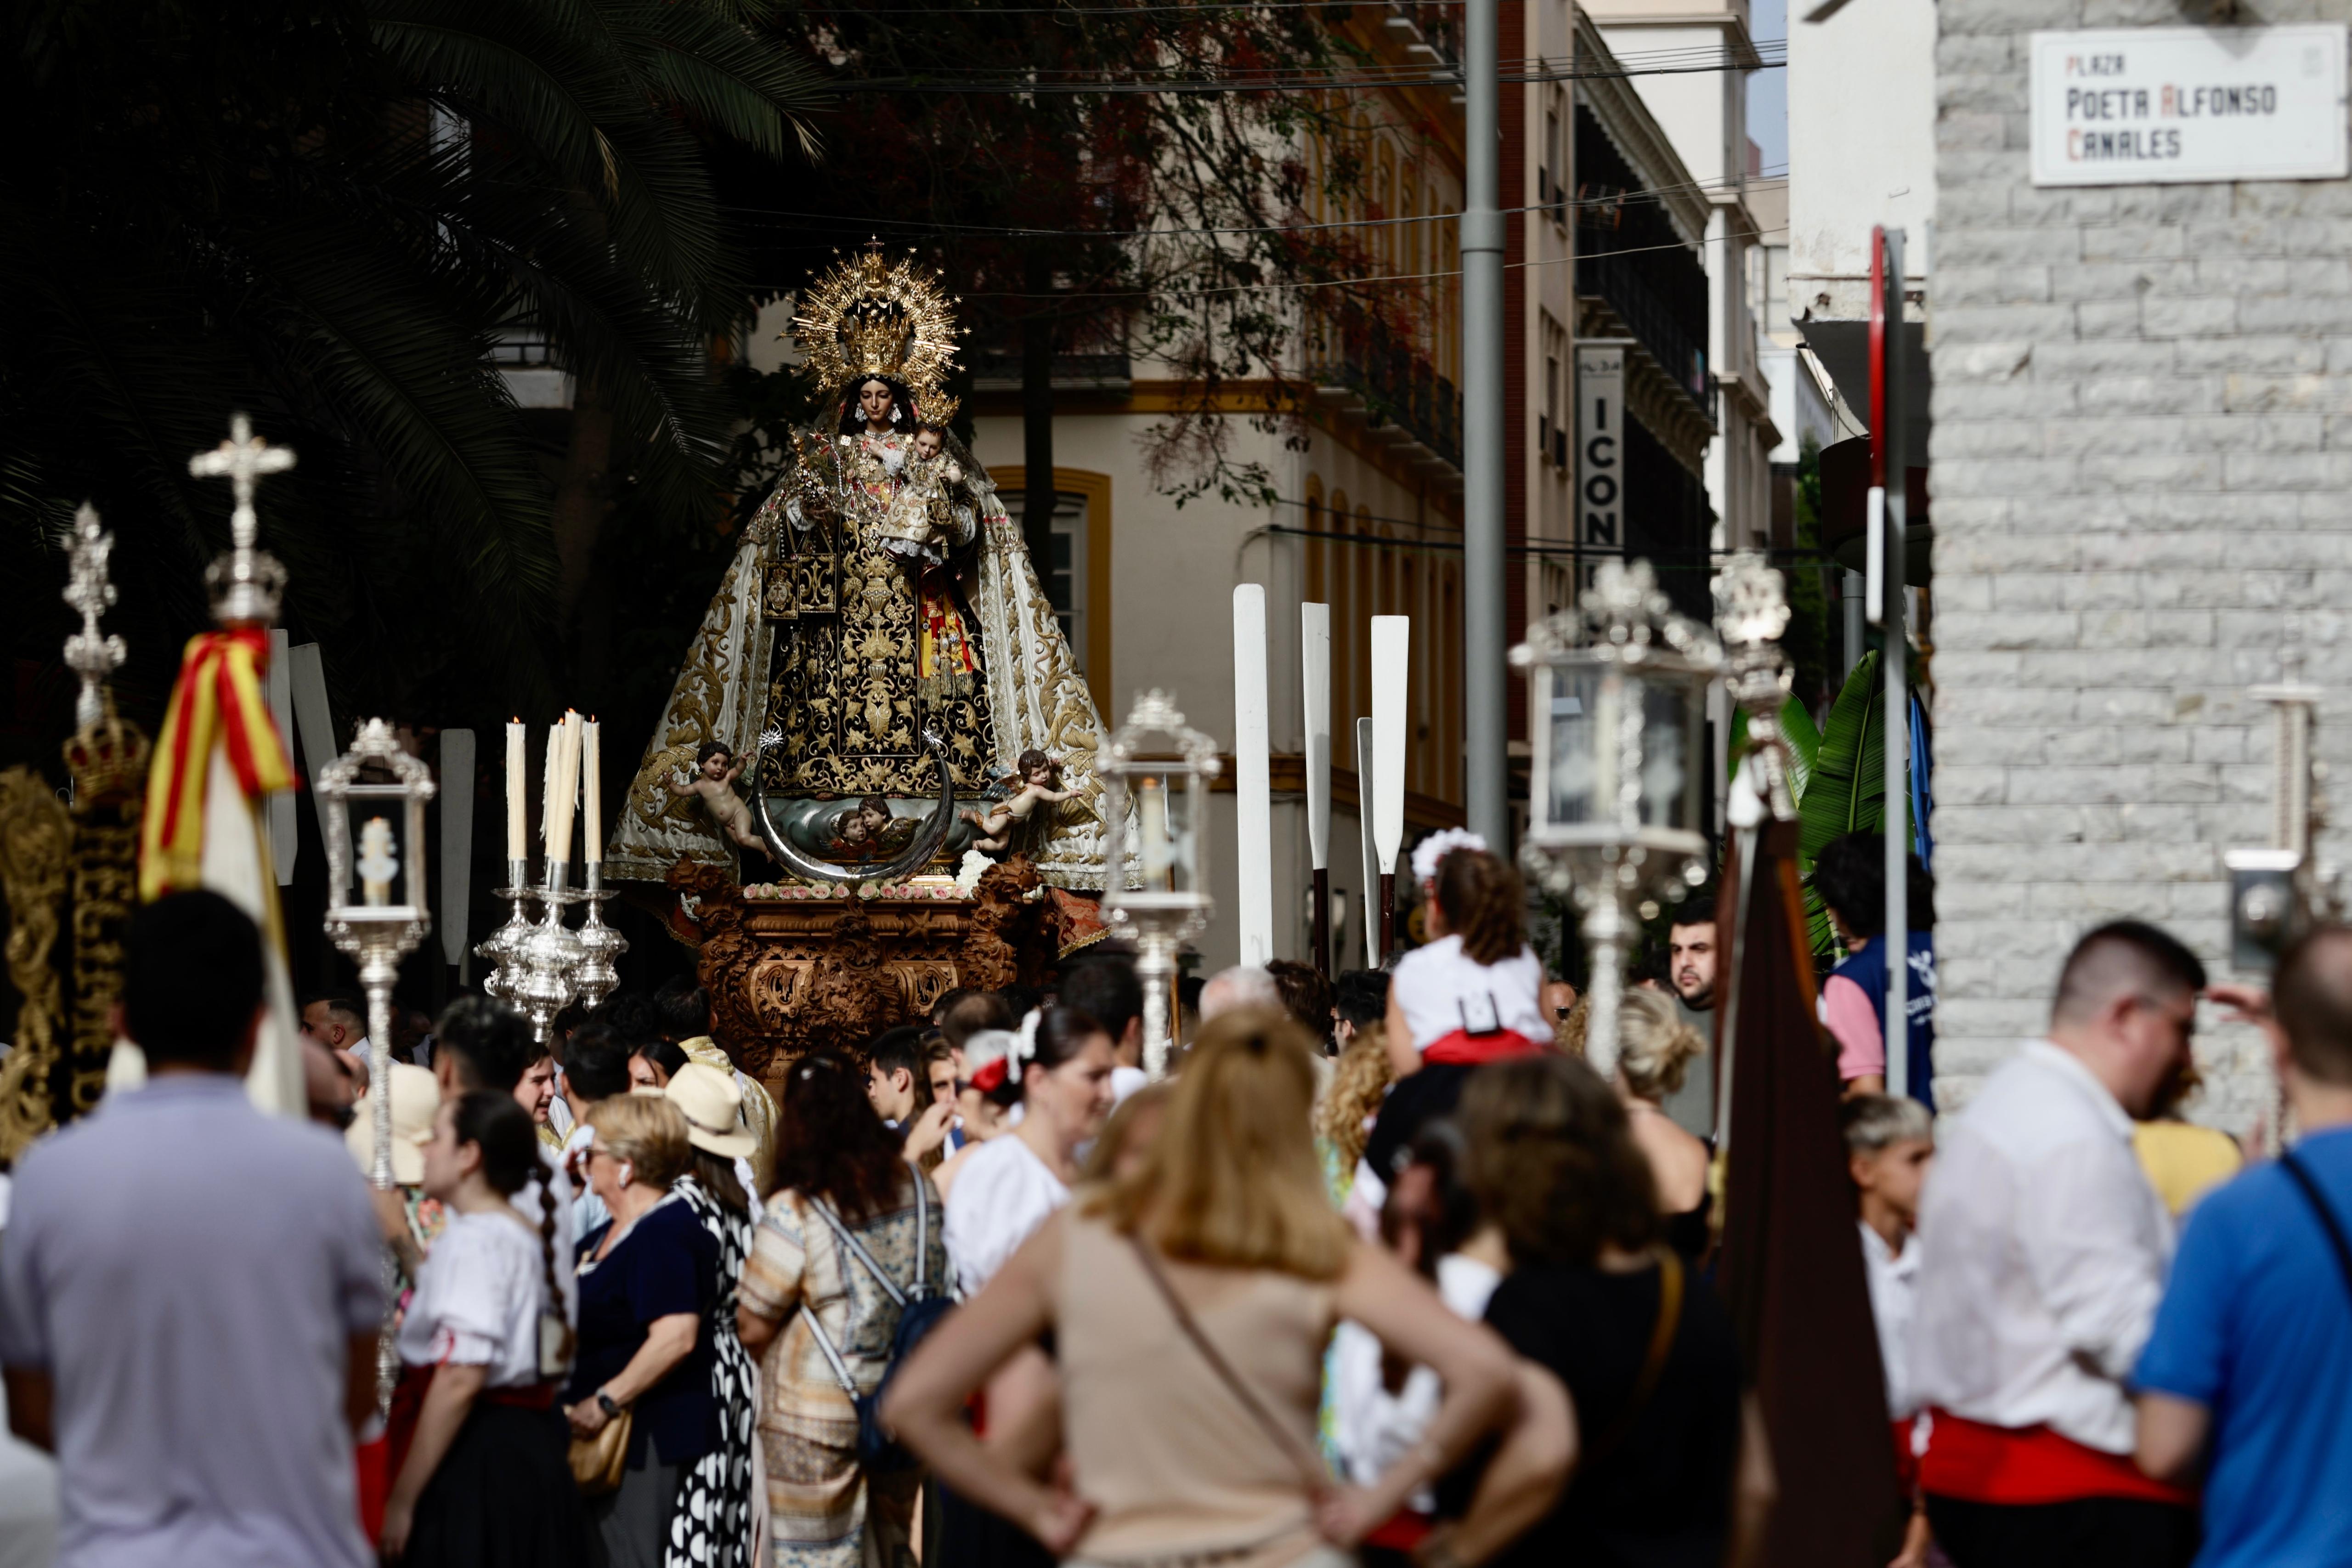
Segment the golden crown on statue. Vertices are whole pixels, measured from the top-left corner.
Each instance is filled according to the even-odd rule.
[[[910,256],[890,260],[875,239],[856,256],[839,260],[805,291],[790,331],[825,395],[835,395],[867,377],[889,377],[908,386],[922,419],[943,423],[952,416],[958,404],[941,390],[944,378],[957,368],[954,357],[961,330],[956,325],[951,300],[940,286],[938,270],[920,271]]]
[[[143,795],[152,751],[151,742],[139,728],[120,719],[109,695],[100,719],[85,726],[65,742],[62,754],[74,784],[76,801],[131,800]]]

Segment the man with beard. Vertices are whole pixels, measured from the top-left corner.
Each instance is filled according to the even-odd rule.
[[[2127,1380],[2148,1339],[2173,1247],[2172,1221],[2132,1152],[2133,1121],[2168,1093],[2187,1064],[2205,975],[2201,963],[2170,934],[2138,921],[2118,921],[2090,931],[2066,959],[2045,1037],[2028,1041],[1989,1079],[1963,1113],[1947,1119],[1920,1209],[1913,1367],[1916,1395],[1932,1412],[1932,1436],[1920,1474],[1937,1542],[1959,1568],[2092,1563],[2152,1568],[2188,1564],[2197,1546],[2192,1493],[2151,1479],[2135,1465],[2135,1415]]]
[[[1714,1037],[1713,1010],[1717,973],[1717,909],[1712,890],[1695,893],[1674,909],[1665,953],[1667,987],[1676,1001],[1682,1019],[1711,1043]],[[1715,1121],[1715,1076],[1711,1063],[1704,1060],[1693,1063],[1680,1088],[1667,1097],[1661,1106],[1669,1118],[1695,1136],[1712,1138]]]

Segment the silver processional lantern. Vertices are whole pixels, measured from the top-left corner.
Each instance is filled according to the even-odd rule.
[[[1167,692],[1155,689],[1143,696],[1097,754],[1095,773],[1104,786],[1107,885],[1103,906],[1108,926],[1135,941],[1144,1005],[1142,1032],[1147,1070],[1154,1079],[1164,1076],[1171,1041],[1169,994],[1181,942],[1204,929],[1214,910],[1207,887],[1208,784],[1222,769],[1213,740],[1189,726]]]
[[[383,719],[370,719],[349,751],[320,769],[315,792],[330,868],[325,931],[336,947],[356,962],[368,1009],[372,1182],[379,1190],[393,1188],[390,1072],[394,1036],[392,996],[400,962],[421,943],[432,926],[424,869],[426,847],[425,807],[436,792],[428,766],[401,748]],[[379,1352],[380,1395],[387,1398],[394,1363],[388,1325]]]
[[[425,807],[436,792],[427,766],[401,748],[383,719],[365,722],[351,751],[320,768],[316,792],[330,868],[325,931],[337,947],[355,961],[367,999],[372,1098],[374,1110],[373,1178],[379,1187],[392,1186],[388,1070],[393,1034],[392,994],[399,963],[420,944],[432,925],[423,868],[426,847]]]
[[[1530,675],[1532,766],[1529,825],[1522,846],[1522,861],[1549,892],[1573,898],[1590,957],[1587,1058],[1605,1078],[1615,1068],[1622,967],[1638,908],[1675,897],[1705,878],[1709,847],[1703,826],[1706,691],[1724,666],[1721,650],[1712,629],[1674,611],[1646,561],[1604,563],[1576,607],[1538,622],[1510,658]]]

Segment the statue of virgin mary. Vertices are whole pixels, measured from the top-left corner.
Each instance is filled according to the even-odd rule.
[[[904,845],[919,821],[940,813],[944,782],[956,796],[975,797],[1032,750],[1055,759],[1070,799],[1034,814],[1018,845],[1053,886],[1092,891],[1102,888],[1101,795],[1093,772],[1100,720],[1013,522],[982,468],[945,427],[955,408],[940,385],[952,367],[958,329],[935,278],[874,247],[836,265],[804,295],[793,331],[833,417],[795,434],[793,466],[759,510],[708,612],[621,812],[604,864],[607,878],[659,880],[679,858],[735,865],[739,847],[701,797],[685,787],[715,746],[757,768],[743,783],[786,849],[822,862],[865,862]],[[951,866],[974,835],[959,820],[934,863]]]

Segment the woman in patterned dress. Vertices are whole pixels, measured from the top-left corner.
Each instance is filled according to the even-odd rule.
[[[919,1278],[929,1290],[944,1289],[947,1267],[940,1203],[927,1178],[903,1159],[898,1141],[876,1117],[866,1097],[864,1076],[835,1057],[814,1054],[794,1065],[779,1107],[777,1193],[768,1200],[737,1295],[741,1341],[761,1357],[760,1431],[765,1465],[772,1568],[907,1568],[913,1561],[909,1529],[922,1475],[916,1468],[868,1474],[858,1461],[856,1411],[817,1337],[820,1330],[861,1392],[871,1393],[886,1370],[901,1309],[834,1230],[828,1209],[904,1295]]]
[[[719,1445],[698,1460],[683,1483],[677,1506],[671,1518],[665,1568],[751,1568],[752,1447],[756,1415],[753,1364],[736,1330],[737,1283],[751,1248],[752,1220],[750,1198],[738,1177],[736,1163],[752,1151],[757,1140],[743,1118],[741,1094],[730,1075],[695,1061],[677,1068],[662,1092],[684,1115],[691,1153],[691,1169],[672,1186],[719,1246],[719,1278],[711,1316],[704,1330],[713,1345],[712,1380],[720,1428]]]

